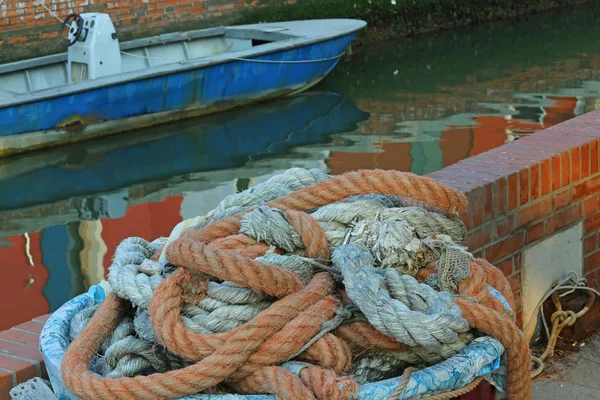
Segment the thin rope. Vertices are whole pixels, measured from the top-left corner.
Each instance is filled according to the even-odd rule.
[[[48,11],[51,16],[55,18],[62,23],[64,23],[64,21],[59,17],[40,0],[36,0],[36,2]]]
[[[255,63],[278,64],[297,64],[312,63],[316,63],[330,61],[338,59],[342,57],[344,53],[336,56],[325,58],[316,59],[308,60],[268,60],[252,59],[236,57],[230,59],[235,60]]]
[[[401,395],[405,389],[409,382],[411,377],[412,373],[417,371],[420,369],[412,367],[409,367],[404,370],[400,384],[398,386],[394,392],[393,392],[389,398],[389,400],[397,400]]]
[[[233,60],[238,61],[254,63],[273,64],[294,64],[317,63],[335,60],[343,57],[344,53],[336,56],[325,58],[302,60],[264,60],[251,58],[235,57],[229,57],[225,62]],[[167,61],[173,61],[182,64],[198,60],[201,58],[188,59],[190,60],[182,59],[168,58],[139,55],[124,51],[121,51],[121,53],[132,57],[144,59]],[[222,54],[233,44],[229,44],[222,52],[216,54]]]

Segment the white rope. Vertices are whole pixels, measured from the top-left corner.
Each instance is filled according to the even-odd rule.
[[[320,169],[312,169],[308,170],[301,168],[291,168],[283,173],[272,177],[268,180],[242,192],[230,195],[226,197],[219,203],[215,209],[207,214],[213,221],[224,217],[229,209],[236,207],[235,211],[238,212],[259,205],[290,193],[301,188],[313,185],[328,178],[328,175]]]
[[[453,303],[453,296],[446,292],[436,292],[426,284],[420,284],[412,277],[400,274],[392,269],[375,268],[373,256],[365,246],[348,244],[337,247],[332,256],[332,263],[341,271],[347,295],[361,310],[375,328],[410,346],[421,346],[432,352],[441,352],[445,345],[450,345],[459,341],[459,333],[469,332],[469,326],[457,305]]]

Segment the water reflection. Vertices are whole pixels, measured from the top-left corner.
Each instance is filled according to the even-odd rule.
[[[343,137],[359,142],[353,150],[357,154],[334,153],[328,163],[338,172],[376,166],[397,167],[420,174],[425,174],[542,129],[598,108],[600,104],[600,53],[596,39],[599,32],[600,4],[518,20],[373,45],[350,61],[340,65],[327,81],[327,86],[354,99],[360,109],[372,115],[357,131]]]
[[[180,219],[204,214],[227,195],[259,183],[292,166],[326,168],[335,174],[362,168],[396,169],[424,174],[600,107],[600,51],[596,39],[600,34],[600,5],[531,19],[386,43],[371,47],[344,60],[316,92],[236,112],[31,155],[0,162],[0,257],[5,269],[0,285],[0,330],[56,308],[101,279],[117,244],[130,235],[151,239],[167,234]]]
[[[312,92],[259,107],[169,126],[138,134],[104,139],[0,162],[0,258],[7,267],[0,285],[1,330],[56,308],[102,278],[118,243],[127,236],[138,236],[150,239],[167,235],[181,219],[205,214],[225,196],[244,189],[286,169],[291,165],[309,168],[324,168],[328,153],[321,151],[298,152],[294,149],[312,144],[329,142],[332,134],[356,130],[357,123],[368,118],[369,114],[359,110],[350,99],[333,92]]]

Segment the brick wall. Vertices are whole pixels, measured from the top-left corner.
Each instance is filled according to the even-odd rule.
[[[62,20],[70,13],[100,12],[109,14],[116,27],[121,41],[181,30],[197,29],[222,24],[231,20],[243,10],[259,5],[261,0],[133,0],[125,1],[103,0],[40,0]],[[61,42],[66,33],[61,32],[62,25],[55,17],[36,1],[8,0],[0,1],[0,63],[65,51],[66,47]],[[294,3],[296,0],[271,0],[267,3]]]
[[[522,139],[460,162],[428,176],[466,192],[470,203],[469,214],[463,219],[470,231],[466,241],[471,251],[496,265],[508,277],[516,297],[519,324],[522,324],[522,310],[521,295],[528,290],[520,285],[523,274],[522,259],[524,251],[552,236],[579,223],[583,223],[583,235],[581,239],[583,272],[590,287],[599,287],[600,255],[598,232],[600,225],[599,201],[600,197],[599,147],[600,131],[600,112],[596,111],[570,120]],[[562,270],[577,269],[577,265],[563,265]]]
[[[8,330],[0,332],[0,400],[11,400],[9,393],[11,388],[34,377],[48,378],[43,359],[39,350],[39,335],[45,322],[49,316],[48,314],[12,328]]]

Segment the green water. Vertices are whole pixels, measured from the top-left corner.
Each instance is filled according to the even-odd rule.
[[[600,107],[600,5],[476,27],[384,43],[357,50],[343,60],[328,78],[310,93],[226,114],[49,151],[0,162],[0,256],[6,272],[0,284],[0,330],[56,308],[101,279],[117,244],[124,238],[137,235],[149,239],[167,235],[178,221],[206,213],[227,195],[259,183],[292,166],[327,169],[336,174],[360,168],[390,168],[424,174]]]

